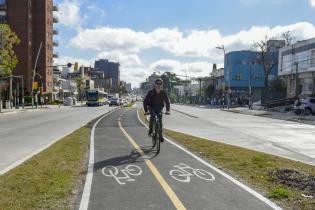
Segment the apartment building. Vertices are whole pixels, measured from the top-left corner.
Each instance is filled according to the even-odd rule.
[[[0,23],[7,23],[17,35],[21,41],[21,42],[15,49],[19,62],[16,68],[13,72],[14,75],[23,75],[26,92],[31,92],[33,76],[33,72],[38,52],[39,54],[35,78],[39,85],[39,90],[43,90],[44,93],[49,94],[53,93],[53,59],[59,55],[54,52],[54,47],[58,47],[58,42],[54,41],[54,35],[58,35],[58,31],[54,29],[54,23],[58,23],[58,19],[53,15],[54,11],[58,11],[57,7],[53,5],[53,0],[0,0]]]

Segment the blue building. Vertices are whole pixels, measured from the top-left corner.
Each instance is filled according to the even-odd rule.
[[[265,75],[263,66],[261,60],[261,53],[259,52],[245,50],[243,51],[236,51],[230,52],[226,54],[225,58],[224,79],[225,87],[230,87],[233,95],[238,97],[241,96],[248,96],[251,92],[254,100],[259,100],[261,95],[262,90],[264,87]],[[273,67],[269,76],[271,78],[277,76],[278,70],[278,51],[268,52],[268,59],[273,62]]]
[[[101,59],[97,61],[95,61],[95,65],[94,68],[104,72],[107,79],[110,78],[112,79],[112,89],[116,89],[119,88],[120,82],[120,63],[110,62],[106,59]]]

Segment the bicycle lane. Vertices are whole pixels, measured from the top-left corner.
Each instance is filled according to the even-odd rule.
[[[158,209],[164,208],[169,209],[175,209],[171,202],[144,162],[144,159],[128,141],[118,126],[119,119],[124,110],[119,110],[114,112],[99,122],[95,129],[94,148],[94,167],[92,183],[87,206],[89,210],[93,210],[104,209],[108,210],[125,209],[137,210]],[[80,202],[82,206],[83,198]]]
[[[269,201],[269,205],[256,197],[236,184],[231,180],[213,170],[183,151],[168,142],[164,142],[161,146],[161,152],[158,156],[154,157],[154,151],[148,155],[152,162],[160,172],[166,181],[174,191],[187,209],[194,209],[199,210],[203,209],[242,210],[250,210],[254,209],[258,210],[277,209],[282,209],[275,205]],[[122,126],[135,142],[141,146],[151,146],[151,139],[147,136],[147,130],[137,119],[137,113],[136,109],[131,109],[124,113],[121,120]],[[177,167],[180,166],[184,166],[183,170]]]

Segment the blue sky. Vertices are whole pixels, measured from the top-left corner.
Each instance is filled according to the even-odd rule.
[[[228,51],[248,49],[255,40],[261,40],[266,34],[270,37],[280,37],[284,31],[290,30],[297,40],[315,37],[315,0],[189,0],[161,0],[157,1],[147,0],[55,0],[55,4],[59,5],[60,11],[55,15],[59,16],[60,22],[57,26],[60,32],[57,38],[60,42],[59,50],[60,58],[55,62],[62,63],[69,61],[78,61],[82,64],[87,65],[93,64],[93,60],[100,58],[107,58],[121,63],[121,72],[122,78],[136,86],[156,69],[161,71],[168,70],[179,72],[184,68],[193,76],[208,75],[214,62],[223,65],[223,53],[216,49],[216,46],[224,44]]]

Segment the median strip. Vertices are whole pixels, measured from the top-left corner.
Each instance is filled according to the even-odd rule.
[[[85,164],[89,142],[90,128],[86,126],[75,131],[57,142],[47,149],[36,155],[19,166],[3,175],[0,176],[0,210],[19,209],[73,209],[83,180],[86,169]]]

